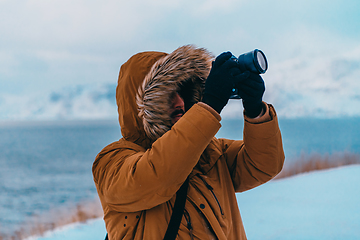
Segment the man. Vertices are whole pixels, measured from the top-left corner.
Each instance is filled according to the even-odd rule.
[[[213,57],[207,50],[188,45],[179,48],[169,54],[158,52],[145,52],[134,55],[120,69],[116,96],[118,107],[119,121],[123,138],[105,147],[97,156],[93,166],[93,176],[103,209],[109,239],[163,239],[173,212],[177,192],[187,179],[186,200],[180,225],[177,229],[177,239],[246,239],[235,194],[255,187],[268,181],[281,171],[284,159],[281,136],[274,107],[261,101],[265,89],[263,79],[258,75],[240,71],[236,62],[230,59],[232,54],[228,52],[219,55],[214,61]],[[220,127],[220,113],[228,101],[234,84],[240,91],[244,107],[244,141],[214,138]]]

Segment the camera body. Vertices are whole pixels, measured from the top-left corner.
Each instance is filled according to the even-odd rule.
[[[268,65],[267,60],[265,55],[261,50],[257,49],[254,50],[241,55],[237,58],[234,56],[231,57],[231,59],[237,62],[238,62],[239,68],[242,72],[248,71],[252,72],[256,74],[262,74],[266,72],[268,68]],[[238,88],[237,90],[235,86],[232,91],[232,96],[231,94],[230,99],[241,99],[241,97],[238,93]]]

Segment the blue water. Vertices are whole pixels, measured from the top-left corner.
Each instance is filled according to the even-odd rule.
[[[30,219],[34,216],[40,216],[52,209],[70,206],[88,200],[98,198],[92,178],[91,169],[96,154],[105,146],[121,137],[118,122],[104,121],[84,121],[82,122],[52,122],[0,124],[0,234],[8,234],[19,229],[24,221]],[[300,154],[318,153],[323,154],[347,151],[353,153],[360,153],[360,118],[330,120],[303,119],[291,120],[284,119],[279,121],[287,161],[295,161]],[[243,120],[222,120],[222,127],[216,136],[242,140]]]
[[[302,154],[308,154],[317,153],[322,155],[325,154],[331,154],[341,152],[360,153],[360,118],[348,118],[346,119],[279,119],[279,124],[281,131],[286,159],[289,161],[294,161]],[[243,124],[243,120],[222,120],[222,127],[216,137],[225,137],[233,139],[242,139]]]
[[[117,122],[74,122],[58,123],[44,123],[20,124],[0,126],[0,222],[0,233],[8,233],[17,229],[23,221],[33,216],[38,216],[52,209],[75,204],[79,202],[94,198],[96,194],[91,172],[92,164],[97,153],[107,144],[120,138],[120,132]]]

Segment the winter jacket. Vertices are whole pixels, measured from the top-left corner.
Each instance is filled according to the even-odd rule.
[[[216,139],[215,135],[221,127],[219,114],[208,105],[199,102],[206,78],[209,73],[213,57],[207,50],[188,45],[179,48],[169,54],[158,52],[144,52],[135,55],[121,66],[116,94],[122,138],[104,148],[97,156],[93,165],[93,176],[104,213],[104,219],[110,240],[119,239],[163,239],[172,213],[177,191],[189,175],[189,185],[184,214],[179,229],[177,239],[246,239],[235,193],[253,188],[270,180],[282,169],[284,158],[281,136],[274,107],[264,103],[265,114],[258,119],[249,119],[245,115],[243,140]],[[182,92],[187,110],[178,122],[171,126],[169,115],[170,96],[173,91]]]

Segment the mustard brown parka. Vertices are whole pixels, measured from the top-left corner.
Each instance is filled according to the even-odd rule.
[[[104,219],[110,240],[127,239],[161,240],[164,236],[171,216],[178,189],[189,176],[189,185],[184,214],[179,229],[177,239],[218,239],[222,240],[237,239],[246,239],[235,193],[248,190],[268,181],[281,171],[284,160],[281,136],[275,111],[271,105],[264,103],[265,114],[257,119],[249,119],[245,115],[243,140],[216,139],[215,135],[221,127],[219,114],[208,105],[199,102],[206,78],[209,73],[213,56],[207,50],[188,45],[179,48],[169,54],[158,52],[142,52],[131,57],[120,69],[116,95],[122,138],[104,148],[97,156],[93,165],[93,176],[104,213]],[[185,100],[186,112],[177,123],[171,126],[168,112],[170,108],[170,97],[173,91],[179,91]]]

